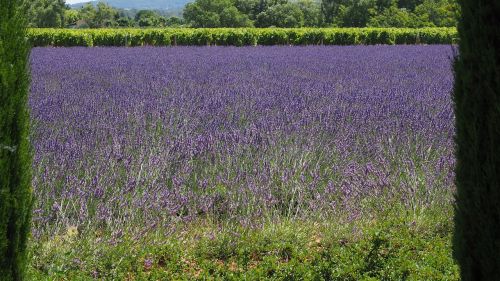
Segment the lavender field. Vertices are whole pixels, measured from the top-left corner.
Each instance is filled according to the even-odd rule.
[[[199,47],[141,48],[34,48],[31,54],[32,79],[30,100],[34,157],[33,185],[36,197],[33,216],[32,244],[34,280],[370,280],[458,280],[458,270],[451,256],[454,150],[454,118],[451,94],[453,83],[451,64],[454,52],[451,46],[420,46]]]
[[[32,52],[32,77],[31,100],[34,153],[34,186],[36,197],[33,233],[35,238],[64,231],[68,225],[84,230],[102,228],[118,233],[127,230],[142,233],[158,229],[168,232],[174,223],[204,219],[235,222],[248,227],[282,218],[321,221],[344,215],[353,220],[371,212],[373,208],[390,208],[390,202],[399,202],[415,213],[433,204],[451,204],[453,189],[453,118],[451,94],[453,79],[451,68],[451,46],[373,46],[311,47],[258,47],[236,48],[220,47],[136,48],[35,48]]]

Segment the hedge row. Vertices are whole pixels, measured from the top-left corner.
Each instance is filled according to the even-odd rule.
[[[28,33],[29,39],[33,46],[137,46],[150,45],[157,46],[214,45],[237,46],[272,45],[336,45],[409,44],[450,44],[457,43],[457,32],[455,28],[424,28],[420,29],[400,28],[301,28],[293,29],[271,28],[266,29],[250,28],[246,29],[232,28],[206,29],[188,29],[83,29],[79,30],[65,29],[30,29]]]

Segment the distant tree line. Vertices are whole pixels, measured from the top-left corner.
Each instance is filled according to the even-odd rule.
[[[303,27],[413,27],[449,27],[456,26],[459,15],[459,6],[456,0],[317,0],[207,0],[196,0],[195,2],[187,4],[184,10],[184,19],[192,27]]]
[[[164,27],[168,26],[203,27],[355,27],[449,27],[456,26],[460,11],[457,0],[197,0],[186,5],[183,12],[183,18],[162,15],[160,11],[146,10],[126,10],[114,8],[102,2],[96,5],[88,4],[79,9],[70,9],[63,0],[35,0],[29,2],[30,22],[31,27],[88,27],[92,28],[107,27]]]
[[[181,26],[185,23],[181,18],[173,16],[165,16],[161,11],[149,10],[127,10],[115,8],[101,1],[95,5],[88,3],[78,9],[72,9],[66,5],[64,0],[33,0],[28,3],[29,19],[31,27],[54,27],[58,28],[63,27],[92,28],[115,27],[164,27],[169,26],[176,27]]]

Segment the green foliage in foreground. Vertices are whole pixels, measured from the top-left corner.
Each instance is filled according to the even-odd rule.
[[[0,280],[23,280],[24,272],[26,265],[26,246],[30,225],[32,200],[31,189],[31,156],[28,137],[29,116],[27,106],[29,81],[28,60],[30,48],[26,41],[26,20],[22,0],[0,0]]]
[[[33,260],[30,274],[33,280],[141,280],[459,280],[459,271],[451,255],[452,209],[436,211],[427,210],[419,214],[409,213],[400,207],[389,211],[383,211],[377,215],[363,214],[359,220],[344,220],[316,223],[310,221],[268,222],[255,229],[232,225],[217,225],[207,221],[195,222],[189,225],[173,225],[157,233],[131,235],[131,231],[110,233],[94,232],[90,234],[79,233],[78,229],[70,227],[61,235],[33,241],[32,250]]]
[[[271,45],[342,45],[373,44],[451,44],[457,42],[457,33],[455,28],[424,28],[420,29],[402,28],[304,28],[290,29],[274,28],[268,29],[250,28],[246,29],[232,28],[210,29],[205,29],[89,29],[81,30],[59,29],[30,29],[28,35],[29,39],[33,46],[142,46],[146,45],[161,46],[192,45],[213,45],[236,46]]]
[[[459,46],[460,54],[455,64],[455,82],[454,93],[456,124],[456,157],[457,161],[456,170],[457,201],[455,218],[456,228],[454,239],[454,253],[461,266],[462,280],[500,280],[500,122],[500,27],[498,17],[500,13],[500,1],[474,0],[460,2],[462,9],[462,16],[458,28],[461,40]]]

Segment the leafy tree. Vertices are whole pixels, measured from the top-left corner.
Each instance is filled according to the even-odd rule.
[[[257,17],[257,15],[265,11],[271,7],[275,5],[282,4],[287,4],[290,0],[233,0],[236,8],[242,13],[248,15],[251,20],[255,20]],[[300,1],[309,1],[307,0],[297,0]]]
[[[162,19],[161,21],[161,17],[157,12],[150,10],[141,10],[135,15],[135,20],[139,26],[143,27],[147,27],[160,26]]]
[[[98,26],[95,19],[96,17],[96,12],[97,12],[95,8],[92,4],[88,3],[86,3],[79,11],[80,18],[85,21],[88,26],[89,27],[93,28],[98,27]]]
[[[26,248],[30,227],[32,202],[31,181],[31,157],[29,139],[29,114],[27,106],[29,79],[28,59],[30,48],[26,40],[27,11],[22,0],[0,0],[0,279],[7,281],[16,280],[24,280],[27,261],[27,253]]]
[[[118,11],[109,5],[103,2],[99,2],[97,5],[97,9],[95,15],[94,22],[96,26],[101,27],[109,27],[116,26],[116,21],[118,18]]]
[[[409,11],[413,11],[415,7],[423,2],[423,0],[398,0],[398,7],[401,8],[405,9]]]
[[[230,1],[224,0],[218,0],[214,1],[206,0],[198,0],[192,3],[188,3],[185,7],[183,13],[184,19],[194,27],[216,27],[220,26],[220,18],[219,14],[224,8],[232,6],[231,5]]]
[[[291,3],[284,4],[279,4],[272,6],[268,9],[258,15],[255,23],[257,27],[268,27],[272,26],[279,27],[300,27],[304,25],[304,17],[303,13],[299,7]]]
[[[67,9],[64,0],[36,0],[24,2],[28,5],[28,12],[29,26],[34,27],[63,27],[65,24],[65,12]]]
[[[441,0],[424,0],[424,2],[415,8],[415,14],[419,19],[425,26],[435,26],[450,27],[457,26],[457,21],[459,14],[459,9],[458,5],[455,1]]]
[[[76,25],[77,21],[81,19],[78,11],[73,9],[68,9],[64,11],[64,13],[65,25],[68,26]]]
[[[226,8],[221,12],[220,17],[220,22],[221,26],[226,27],[250,27],[254,25],[247,15],[240,13],[236,7],[232,6]]]
[[[234,2],[234,6],[242,13],[248,16],[251,20],[255,20],[257,15],[261,12],[263,11],[261,10],[260,9],[261,5],[261,1],[259,0],[235,0]]]
[[[377,12],[381,12],[386,9],[394,5],[397,5],[397,0],[375,0],[375,4],[377,9]]]
[[[262,12],[268,9],[273,6],[277,5],[281,5],[290,3],[290,1],[288,0],[263,0],[265,1],[261,1],[261,5],[262,9],[261,12]]]
[[[119,17],[119,14],[117,10],[107,4],[103,2],[99,2],[96,7],[89,3],[85,4],[79,11],[80,18],[86,22],[88,26],[92,28],[118,26],[117,21]]]
[[[117,26],[122,27],[133,27],[135,26],[135,22],[132,18],[126,17],[119,17],[116,22]]]
[[[175,27],[183,25],[184,23],[183,19],[178,17],[172,16],[173,17],[166,18],[165,22],[165,26]]]
[[[354,0],[347,6],[342,5],[340,9],[339,16],[341,19],[341,25],[345,27],[365,27],[369,21],[372,16],[376,14],[376,2],[373,0]]]
[[[500,1],[482,0],[459,0],[462,14],[458,24],[459,42],[459,55],[454,64],[455,75],[454,96],[456,123],[456,158],[455,179],[457,190],[456,195],[455,224],[453,252],[461,268],[460,272],[462,280],[500,280],[500,137],[500,24],[499,20],[500,10]]]
[[[299,0],[296,5],[299,7],[302,12],[304,16],[304,25],[307,26],[319,26],[321,21],[321,15],[320,6],[318,2],[311,0]]]
[[[371,27],[421,27],[414,15],[405,9],[401,9],[394,5],[389,8],[384,10],[381,14],[374,16],[369,20],[367,25]]]
[[[320,8],[321,12],[322,20],[323,25],[335,25],[336,18],[338,17],[340,11],[340,7],[343,5],[346,6],[347,2],[347,0],[322,0]]]
[[[217,13],[209,11],[204,11],[198,6],[190,3],[185,7],[183,14],[186,21],[193,27],[220,27],[220,17]]]
[[[184,18],[191,26],[196,27],[234,27],[249,26],[250,24],[248,17],[237,10],[231,0],[196,0],[195,2],[187,4],[183,12]]]
[[[457,18],[459,14],[459,9],[456,0],[321,0],[321,10],[322,24],[327,25],[353,27],[373,26],[384,27],[396,27],[455,26]]]
[[[131,27],[135,26],[135,20],[128,15],[128,13],[127,13],[122,10],[118,12],[118,19],[116,20],[116,24],[120,27]]]

